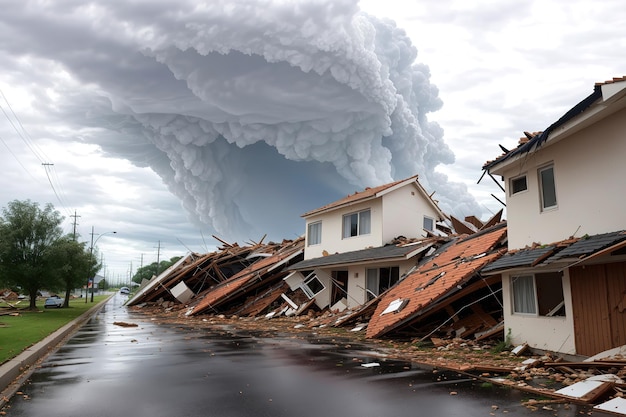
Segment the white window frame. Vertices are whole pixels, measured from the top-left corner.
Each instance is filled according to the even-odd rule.
[[[512,276],[510,277],[511,309],[513,314],[537,316],[538,314],[538,304],[534,274],[524,274],[524,275]],[[533,294],[522,294],[517,292],[516,289],[522,290],[522,286],[528,287],[525,290],[530,290]],[[520,304],[527,304],[527,308],[523,308]],[[517,282],[519,282],[519,286],[515,287]],[[530,281],[525,283],[520,280]]]
[[[527,191],[528,189],[528,179],[526,174],[522,174],[515,177],[510,178],[509,181],[509,188],[510,190],[509,195],[516,195]],[[515,191],[514,183],[519,180],[521,180],[522,179],[526,180],[525,181],[525,188],[517,191]]]
[[[556,182],[554,164],[549,164],[542,167],[537,170],[537,174],[539,183],[539,195],[540,199],[541,211],[546,211],[555,209],[558,207],[558,203],[556,187]],[[544,186],[551,185],[554,196],[554,204],[547,206],[545,200],[545,191]],[[551,184],[546,184],[543,179],[542,173],[549,170],[553,171],[552,172],[552,180]]]
[[[301,287],[303,291],[307,296],[310,300],[314,298],[319,294],[326,289],[325,285],[324,284],[314,272],[313,272],[306,277]],[[313,280],[317,280],[321,286],[322,287],[319,291],[315,292],[309,287],[309,283],[313,281]]]
[[[320,245],[322,240],[322,221],[317,221],[308,224],[307,231],[307,246]]]
[[[371,209],[367,209],[350,213],[343,215],[342,220],[342,239],[344,239],[366,235],[371,234]],[[356,215],[356,234],[352,234],[352,217]],[[366,212],[369,218],[367,220],[365,217]]]
[[[435,219],[431,217],[425,215],[424,217],[423,215],[423,229],[426,230],[433,232],[434,232],[435,228]],[[428,221],[431,223],[431,227],[430,228],[426,227],[426,221]]]

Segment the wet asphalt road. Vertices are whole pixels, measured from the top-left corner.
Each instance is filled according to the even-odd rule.
[[[49,417],[182,416],[240,417],[244,416],[299,417],[339,416],[344,417],[422,416],[465,417],[497,415],[512,416],[577,416],[581,411],[576,407],[552,406],[553,410],[532,411],[521,405],[521,400],[529,395],[516,391],[474,382],[454,375],[436,374],[406,362],[386,361],[372,356],[364,345],[338,349],[335,343],[287,338],[268,339],[229,331],[209,332],[155,324],[141,314],[130,312],[123,305],[127,297],[117,294],[66,345],[49,357],[4,409],[7,416]],[[136,322],[139,327],[119,327],[114,322]],[[367,369],[362,363],[380,363]]]

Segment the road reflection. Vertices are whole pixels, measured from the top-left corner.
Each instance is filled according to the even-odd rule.
[[[178,325],[157,325],[141,314],[130,312],[124,305],[127,296],[117,294],[64,346],[48,358],[42,366],[3,411],[10,416],[88,417],[93,416],[220,416],[318,417],[337,414],[343,417],[418,416],[460,416],[467,417],[504,414],[516,416],[577,416],[582,409],[554,405],[552,410],[531,411],[520,404],[526,394],[496,386],[478,383],[463,376],[433,372],[405,361],[386,360],[364,345],[346,344],[317,339],[271,338],[216,329],[212,331],[199,330]]]

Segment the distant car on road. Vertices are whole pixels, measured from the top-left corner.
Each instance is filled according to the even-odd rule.
[[[120,289],[120,293],[123,294],[130,294],[130,289],[127,287],[121,287]]]
[[[59,308],[63,306],[64,300],[64,299],[56,295],[49,297],[45,300],[44,307],[44,308],[48,308],[52,307]]]

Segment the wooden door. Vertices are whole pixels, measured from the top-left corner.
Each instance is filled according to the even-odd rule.
[[[572,294],[575,345],[577,353],[582,355],[591,356],[608,349],[626,344],[626,262],[572,267],[570,271],[570,278]]]

